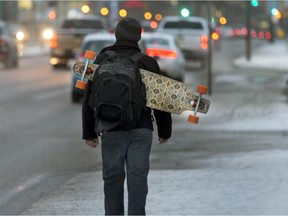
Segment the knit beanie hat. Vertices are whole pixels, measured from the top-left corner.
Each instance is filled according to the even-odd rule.
[[[138,42],[141,38],[142,28],[138,21],[133,18],[128,17],[119,21],[116,27],[115,34],[116,39],[119,40],[128,40],[133,41],[138,43]]]

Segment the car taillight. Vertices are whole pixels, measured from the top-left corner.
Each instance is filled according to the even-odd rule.
[[[265,38],[268,40],[270,40],[272,36],[270,32],[266,32],[265,34]]]
[[[246,28],[242,28],[241,31],[241,35],[247,35],[247,33],[248,33]]]
[[[176,59],[178,56],[177,52],[173,50],[168,49],[154,48],[147,48],[146,51],[147,55],[151,56],[152,57],[156,57],[172,59]]]
[[[265,35],[264,32],[259,32],[258,35],[259,39],[264,39]]]
[[[235,29],[234,35],[236,36],[240,36],[241,34],[241,30],[237,28],[238,29]]]
[[[50,43],[50,47],[53,48],[57,48],[58,44],[57,40],[58,38],[57,34],[53,34],[53,36]]]
[[[256,38],[257,36],[257,32],[255,30],[251,30],[251,33],[250,34],[252,38]]]
[[[228,33],[226,33],[230,36],[234,36],[234,31],[232,30],[228,30]]]
[[[202,35],[201,38],[201,48],[204,49],[208,49],[208,40],[209,40],[207,35]]]
[[[220,27],[216,27],[216,31],[220,36],[222,33],[222,29]]]

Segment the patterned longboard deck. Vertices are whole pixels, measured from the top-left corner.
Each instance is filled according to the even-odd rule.
[[[189,85],[169,78],[165,77],[164,76],[141,69],[140,72],[141,72],[142,80],[146,87],[146,97],[147,101],[146,106],[151,108],[168,112],[175,114],[180,114],[184,111],[189,110],[194,111],[198,97],[198,95],[192,93]],[[202,98],[199,105],[198,112],[206,114],[208,112],[210,105],[210,101],[204,98]],[[81,77],[85,67],[85,62],[76,62],[72,67],[72,71]],[[99,65],[89,64],[85,77],[86,78],[92,81],[94,73]]]

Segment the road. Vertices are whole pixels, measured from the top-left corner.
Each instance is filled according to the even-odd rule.
[[[1,181],[0,186],[0,214],[16,214],[40,196],[56,187],[76,173],[83,170],[99,168],[100,165],[90,149],[81,144],[81,105],[71,105],[69,96],[70,86],[70,75],[69,71],[52,71],[49,65],[47,57],[36,57],[36,58],[21,59],[19,70],[1,70],[0,92],[0,114],[1,118],[0,133],[1,141],[0,150],[0,160],[1,168],[0,177]],[[7,201],[9,205],[5,208]],[[10,206],[16,205],[14,209]],[[27,197],[27,193],[32,195]]]
[[[0,130],[0,214],[19,214],[49,192],[56,189],[69,179],[79,173],[88,171],[101,170],[100,149],[93,150],[83,144],[81,137],[81,104],[70,104],[70,83],[71,75],[69,70],[63,70],[53,71],[48,64],[48,56],[41,56],[33,58],[25,58],[21,59],[19,68],[10,70],[0,69],[0,117],[1,121]],[[271,160],[281,160],[281,149],[286,148],[287,137],[277,133],[237,133],[231,132],[225,133],[193,131],[183,125],[183,118],[174,117],[173,137],[165,147],[154,144],[151,157],[151,170],[198,169],[220,169],[221,175],[225,175],[227,169],[242,169],[253,166],[247,171],[251,173],[263,170],[263,165],[260,161],[266,156]],[[243,41],[228,41],[221,44],[221,48],[214,51],[214,69],[215,77],[235,73],[240,74],[239,70],[232,67],[231,59],[244,52]],[[186,82],[201,82],[205,84],[207,76],[205,72],[190,64],[187,68]],[[264,78],[269,80],[271,86],[280,81],[282,77],[268,75]],[[266,166],[264,170],[278,174],[285,166],[274,167]],[[229,160],[240,155],[246,160]],[[268,155],[272,151],[277,153],[276,158]]]

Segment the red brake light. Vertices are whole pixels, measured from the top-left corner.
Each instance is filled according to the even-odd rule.
[[[216,27],[216,31],[220,36],[222,33],[222,29],[220,27]]]
[[[208,40],[208,36],[204,35],[202,35],[201,38],[201,42],[206,42],[207,44]]]
[[[57,48],[58,44],[57,40],[58,38],[57,34],[53,34],[53,36],[50,43],[50,47],[53,48]]]
[[[256,38],[257,36],[257,32],[255,30],[251,30],[251,37]]]
[[[270,32],[266,32],[265,35],[266,39],[270,40],[271,38],[272,37]]]
[[[240,36],[241,34],[241,30],[237,28],[236,30],[235,28],[235,33],[234,33],[236,36]]]
[[[234,36],[234,31],[233,30],[229,30],[228,33],[229,36]]]
[[[243,35],[247,35],[247,33],[248,33],[246,28],[242,28],[241,31],[242,36]]]
[[[178,56],[177,52],[173,50],[157,48],[147,48],[146,51],[147,55],[154,57],[158,57],[170,59],[176,59]]]
[[[208,36],[204,35],[202,35],[201,38],[201,48],[204,49],[208,49],[208,40],[209,40]]]
[[[265,35],[264,32],[259,32],[258,35],[259,39],[264,39]]]

